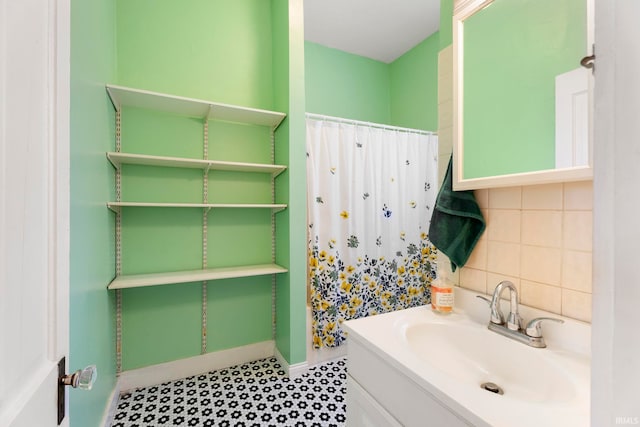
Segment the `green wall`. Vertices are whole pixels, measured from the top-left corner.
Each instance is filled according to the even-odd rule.
[[[584,0],[495,0],[491,6],[476,13],[465,22],[464,105],[464,143],[465,147],[464,178],[471,178],[548,169],[555,167],[555,76],[577,68],[579,59],[586,54],[586,9]]]
[[[290,364],[300,363],[306,360],[306,252],[307,231],[306,212],[306,190],[305,101],[305,65],[303,18],[303,0],[272,0],[274,67],[275,109],[288,112],[288,116],[275,135],[277,142],[275,156],[276,163],[289,164],[288,168],[276,181],[276,202],[288,203],[288,208],[276,216],[276,262],[288,268],[288,273],[277,276],[276,305],[276,347]]]
[[[437,56],[439,48],[439,38],[437,32],[389,64],[323,46],[315,43],[305,42],[305,76],[306,112],[386,124],[429,130],[437,130]]]
[[[390,109],[391,113],[390,124],[397,126],[437,131],[438,125],[438,96],[437,89],[438,69],[439,33],[436,32],[390,64]]]
[[[113,109],[105,91],[104,83],[115,80],[115,4],[110,0],[87,1],[73,0],[71,4],[71,105],[70,128],[71,135],[70,226],[70,355],[67,364],[69,372],[95,363],[98,370],[98,378],[91,392],[70,389],[70,425],[74,427],[99,426],[115,383],[115,307],[113,294],[106,291],[106,286],[113,277],[115,267],[114,252],[114,222],[104,203],[114,197],[114,171],[105,158],[105,152],[113,149],[115,134]]]
[[[289,14],[294,14],[299,0],[192,0],[177,2],[170,0],[118,0],[117,4],[117,83],[126,86],[256,108],[275,109],[289,114],[276,136],[276,161],[290,163],[289,169],[277,179],[277,198],[290,206],[277,216],[277,259],[291,270],[277,279],[277,343],[283,355],[295,363],[305,359],[305,307],[304,292],[305,268],[304,250],[289,251],[289,244],[304,247],[306,204],[304,137],[304,85],[302,26],[289,30]],[[201,283],[122,290],[122,340],[123,370],[132,369],[200,354]],[[197,269],[202,267],[202,211],[189,209],[131,208],[122,212],[122,274]],[[207,351],[211,352],[272,339],[272,280],[270,276],[210,281],[207,288]],[[267,210],[213,210],[208,213],[208,267],[270,263],[271,259],[271,212]],[[129,108],[122,113],[122,151],[195,158],[202,157],[204,124],[200,120]],[[202,171],[130,166],[123,166],[122,200],[196,202],[202,199]],[[209,159],[265,163],[272,162],[268,128],[209,122]],[[209,175],[209,203],[270,203],[272,199],[268,175],[213,171]],[[299,141],[299,147],[289,147],[289,141]]]
[[[390,66],[382,62],[330,48],[311,42],[304,42],[305,66],[306,111],[314,113],[379,123],[390,123]]]
[[[453,34],[452,30],[453,26],[453,20],[454,0],[441,0],[440,5],[440,16],[439,39],[440,50],[445,48],[452,44]]]
[[[124,1],[82,7],[74,2],[72,125],[72,308],[72,356],[103,365],[104,393],[90,394],[101,408],[77,409],[76,413],[100,413],[114,384],[114,293],[104,291],[114,272],[114,215],[104,207],[105,200],[114,200],[114,173],[103,153],[114,149],[114,112],[104,92],[104,82],[245,106],[283,111],[289,115],[276,132],[276,162],[290,165],[276,180],[276,200],[290,204],[288,209],[276,215],[276,261],[289,268],[289,273],[277,276],[275,340],[279,350],[291,364],[305,361],[306,313],[306,220],[305,89],[310,90],[310,104],[319,106],[315,112],[377,122],[418,123],[416,112],[430,110],[426,103],[408,101],[408,85],[400,85],[392,79],[415,79],[422,92],[432,77],[413,68],[425,68],[425,58],[436,38],[427,39],[394,64],[385,64],[304,42],[302,0],[252,0]],[[125,370],[200,354],[201,285],[196,283],[122,290],[122,351]],[[122,270],[126,274],[201,268],[201,211],[132,208],[124,210]],[[272,339],[271,276],[210,282],[208,286],[208,352]],[[126,107],[122,115],[123,151],[173,156],[201,157],[204,125],[202,121]],[[263,212],[213,211],[209,213],[208,266],[270,262],[271,216]],[[150,201],[195,201],[202,196],[201,172],[186,170],[172,170],[128,165],[123,167],[123,200]],[[264,141],[269,135],[262,128],[209,122],[209,158],[269,163],[271,154]],[[270,182],[262,176],[238,178],[234,173],[214,172],[209,181],[210,201],[231,202],[269,202]],[[351,95],[340,89],[341,99],[317,97],[328,84],[344,88],[359,81],[365,63],[368,68],[369,88]],[[338,63],[349,77],[316,73],[314,61]],[[393,114],[391,86],[399,86],[395,99],[404,104]],[[98,329],[98,345],[87,349],[82,342],[92,342]],[[415,102],[414,110],[406,109],[408,102]],[[104,44],[96,48],[95,39]]]
[[[214,100],[220,102],[270,109],[273,104],[271,58],[272,54],[271,45],[270,2],[257,0],[190,0],[182,1],[160,0],[116,1],[117,6],[118,64],[118,82],[123,85],[191,97]]]

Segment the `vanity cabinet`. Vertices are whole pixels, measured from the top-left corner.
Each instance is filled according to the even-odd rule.
[[[238,265],[207,268],[207,234],[208,212],[213,209],[234,209],[269,210],[272,215],[285,209],[288,205],[275,203],[274,188],[274,178],[286,169],[285,165],[217,160],[208,155],[208,145],[209,121],[220,121],[243,125],[263,126],[269,128],[271,135],[271,150],[273,159],[274,131],[285,118],[285,113],[262,110],[187,98],[107,84],[107,91],[116,110],[116,151],[107,153],[107,157],[116,170],[116,200],[107,203],[107,207],[116,213],[116,278],[108,285],[108,289],[119,289],[264,275],[287,272],[285,268],[274,263],[251,265]],[[130,208],[158,208],[169,209],[176,208],[199,209],[203,211],[202,237],[203,253],[202,269],[182,271],[168,271],[128,275],[121,274],[122,250],[122,216]],[[133,153],[127,152],[121,140],[122,109],[126,107],[143,109],[202,120],[203,126],[203,159]],[[202,198],[188,203],[122,200],[122,169],[125,164],[158,168],[157,176],[162,176],[162,170],[173,168],[202,170]],[[215,171],[236,172],[239,180],[246,178],[246,174],[267,174],[271,176],[271,203],[223,203],[216,201],[215,195],[208,194],[209,173]],[[224,245],[230,242],[213,242]],[[273,252],[270,257],[276,259]]]
[[[424,306],[345,321],[342,325],[349,334],[347,400],[358,402],[353,407],[347,406],[347,423],[352,426],[441,426],[508,427],[571,426],[580,427],[589,425],[589,387],[590,369],[588,325],[564,317],[564,324],[550,323],[545,333],[549,346],[544,349],[530,347],[495,333],[487,328],[488,316],[486,307],[477,303],[477,293],[456,288],[456,310],[445,317]],[[551,313],[520,305],[519,311],[525,319],[556,317]],[[368,406],[385,409],[369,419],[359,413],[367,408],[365,398],[376,403]],[[494,393],[482,384],[495,381],[504,394]],[[388,422],[379,413],[386,413],[394,419]],[[351,409],[356,412],[349,418]]]
[[[355,335],[350,335],[348,352],[347,403],[347,427],[354,427],[436,426],[459,427],[468,427],[474,425],[456,414],[437,400],[438,399],[369,349],[366,343],[361,341]]]
[[[354,380],[352,376],[348,374],[347,379],[347,425],[357,427],[400,427],[402,426],[388,411]]]

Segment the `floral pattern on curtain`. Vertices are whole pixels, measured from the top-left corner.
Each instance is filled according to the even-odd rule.
[[[430,283],[436,276],[436,249],[428,239],[429,222],[437,193],[437,136],[331,121],[307,119],[309,246],[308,251],[313,343],[315,348],[339,346],[346,338],[340,325],[343,321],[430,303]]]

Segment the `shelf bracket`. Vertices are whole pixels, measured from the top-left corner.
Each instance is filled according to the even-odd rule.
[[[107,158],[112,165],[116,170],[120,170],[120,165],[122,164],[118,161],[113,160],[109,154],[108,152],[107,155],[106,153]]]
[[[119,215],[121,212],[121,207],[119,206],[114,206],[109,203],[107,203],[107,206],[110,210]]]

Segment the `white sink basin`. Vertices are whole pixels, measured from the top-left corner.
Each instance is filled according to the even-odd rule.
[[[530,402],[567,402],[575,397],[575,387],[564,369],[548,357],[544,349],[536,349],[508,339],[484,328],[448,323],[425,323],[411,324],[404,329],[404,337],[410,350],[426,362],[464,384],[481,389],[481,384],[488,382],[498,385],[507,397]]]
[[[401,375],[407,378],[471,425],[479,426],[530,427],[573,426],[580,427],[590,425],[590,362],[588,353],[590,329],[588,324],[565,318],[565,323],[543,325],[543,331],[548,347],[541,349],[531,347],[488,330],[489,313],[485,304],[481,304],[472,292],[456,289],[456,311],[448,315],[438,315],[425,306],[345,322],[349,340],[370,351]],[[561,317],[522,305],[520,312],[525,320],[544,316]],[[494,383],[503,389],[504,394],[497,394],[480,387],[485,382]]]

